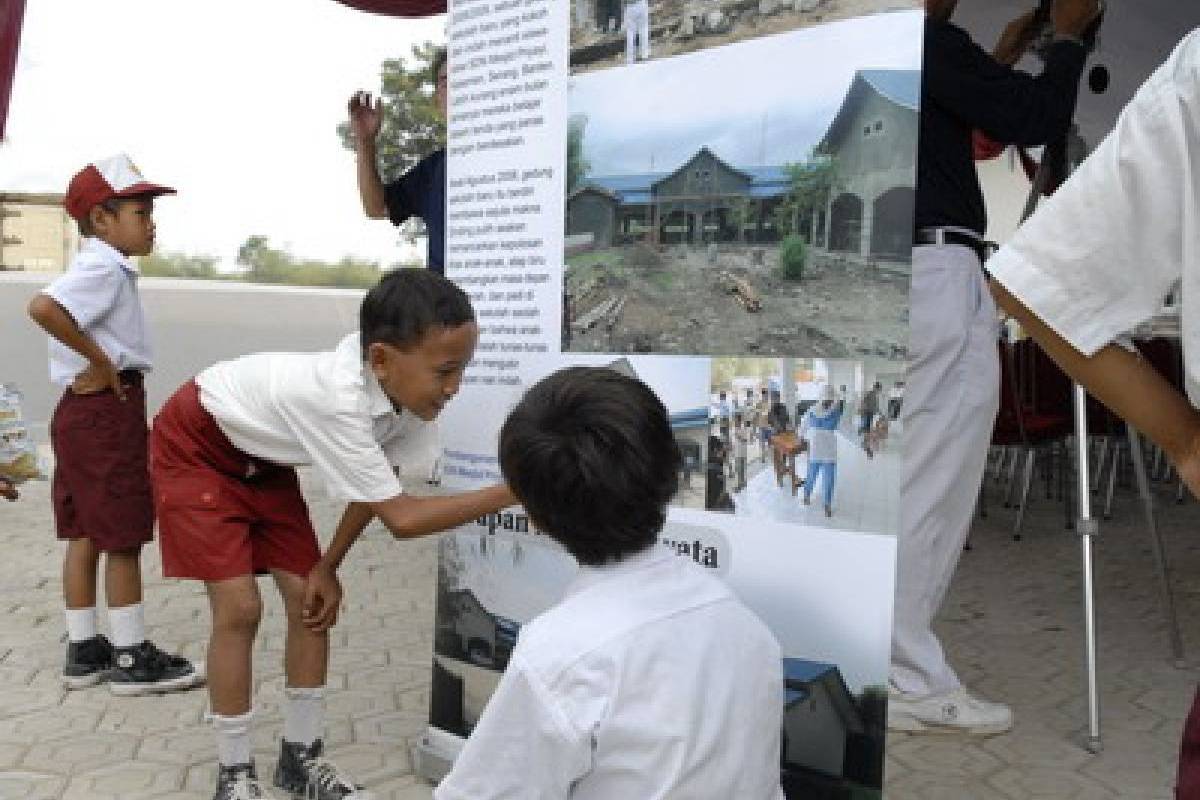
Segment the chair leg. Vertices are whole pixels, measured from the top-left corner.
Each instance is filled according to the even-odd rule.
[[[1135,478],[1142,501],[1151,548],[1159,580],[1163,606],[1163,611],[1167,623],[1171,649],[1177,666],[1182,666],[1184,654],[1177,615],[1174,602],[1162,539],[1156,523],[1153,500],[1142,452],[1140,434],[1131,426],[1127,426],[1130,452]]]
[[[1095,462],[1093,472],[1089,484],[1092,488],[1092,494],[1098,493],[1101,479],[1110,448],[1109,436],[1100,437],[1099,448],[1099,455]]]
[[[1019,447],[1014,447],[1006,485],[1004,507],[1009,508],[1014,507],[1016,490],[1017,490],[1017,473],[1020,466],[1021,458],[1021,451]]]
[[[1027,451],[1025,462],[1023,486],[1012,538],[1016,541],[1021,541],[1021,530],[1026,509],[1033,471],[1035,455],[1035,449],[1031,447]]]
[[[1104,520],[1111,520],[1111,512],[1117,474],[1121,468],[1123,457],[1123,450],[1118,447],[1114,449],[1108,480],[1105,505],[1102,516]]]

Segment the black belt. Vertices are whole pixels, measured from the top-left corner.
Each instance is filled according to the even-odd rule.
[[[949,244],[965,246],[974,252],[982,265],[986,261],[988,254],[988,245],[981,239],[973,235],[959,231],[937,228],[922,228],[915,233],[914,245],[934,245]]]
[[[144,376],[142,371],[134,369],[126,369],[119,371],[118,375],[124,385],[140,387],[144,384]]]

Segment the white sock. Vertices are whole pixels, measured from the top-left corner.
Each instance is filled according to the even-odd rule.
[[[219,763],[224,766],[235,766],[251,763],[251,724],[254,714],[252,710],[237,716],[224,716],[211,713],[208,718],[213,724],[216,734]]]
[[[132,647],[146,641],[143,606],[142,602],[118,608],[109,608],[108,615],[111,629],[113,646],[119,648]]]
[[[71,642],[82,642],[97,635],[97,610],[94,606],[89,608],[73,609],[68,608],[65,612],[68,637]]]
[[[323,699],[324,687],[315,688],[285,688],[286,704],[283,738],[285,742],[296,743],[308,747],[321,736],[324,725],[325,709]]]

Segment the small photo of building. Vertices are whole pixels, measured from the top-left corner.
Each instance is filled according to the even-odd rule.
[[[868,14],[920,8],[918,0],[568,0],[571,4],[571,69],[575,73],[634,65],[653,59],[659,59]]]
[[[919,108],[922,13],[900,12],[865,16],[647,64],[637,71],[610,71],[574,77],[570,83],[565,218],[564,343],[568,351],[726,355],[740,354],[904,360],[907,356],[907,315]]]

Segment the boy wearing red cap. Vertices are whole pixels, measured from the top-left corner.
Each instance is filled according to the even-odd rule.
[[[51,493],[58,538],[68,541],[63,570],[63,588],[69,641],[62,680],[68,688],[83,688],[107,679],[114,695],[134,695],[191,688],[203,681],[202,667],[160,650],[146,638],[142,602],[140,547],[152,539],[154,518],[147,463],[147,426],[143,374],[152,368],[152,351],[137,288],[138,269],[131,257],[149,254],[154,242],[153,197],[175,191],[146,181],[123,153],[87,166],[72,178],[63,204],[77,222],[84,239],[67,272],[44,288],[29,304],[29,314],[49,335],[50,379],[65,390],[49,424],[56,462]],[[105,556],[105,588],[112,641],[97,632],[96,585],[101,553]]]

